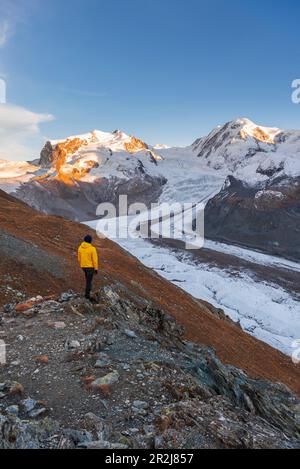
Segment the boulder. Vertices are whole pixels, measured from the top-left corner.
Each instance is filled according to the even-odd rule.
[[[118,382],[120,377],[118,372],[116,371],[115,371],[108,374],[103,377],[99,378],[95,380],[91,383],[91,386],[97,388],[97,387],[102,385],[106,385],[110,386]]]

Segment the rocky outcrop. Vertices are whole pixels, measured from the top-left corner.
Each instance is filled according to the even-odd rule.
[[[205,234],[207,238],[237,244],[299,261],[300,257],[299,239],[300,227],[300,177],[291,178],[284,176],[275,178],[263,183],[250,186],[230,176],[221,192],[208,202],[205,211]]]
[[[212,349],[184,340],[183,330],[173,318],[150,302],[139,306],[121,294],[118,285],[110,284],[98,291],[93,305],[70,291],[50,300],[39,298],[35,303],[25,303],[33,315],[23,316],[24,308],[15,303],[5,306],[1,313],[3,329],[14,346],[9,350],[7,364],[3,369],[0,391],[0,448],[56,448],[61,449],[80,448],[135,449],[198,448],[300,448],[299,419],[300,402],[286,387],[263,380],[252,379],[239,369],[220,363]],[[63,329],[51,327],[53,319],[65,324]],[[22,377],[21,383],[13,380],[18,376]],[[14,330],[9,326],[14,319]],[[38,401],[30,396],[39,395]]]
[[[43,168],[48,168],[54,165],[58,173],[60,169],[66,162],[67,155],[75,155],[77,151],[83,147],[88,145],[89,141],[88,139],[77,137],[73,138],[69,138],[63,141],[59,142],[55,142],[47,141],[44,146],[41,152],[40,156],[39,165]]]
[[[220,396],[203,401],[185,400],[165,407],[162,414],[164,414],[159,423],[164,432],[157,437],[157,448],[164,449],[173,449],[172,441],[175,437],[181,448],[187,449],[191,448],[204,449],[253,449],[274,448],[289,449],[298,447],[297,441],[292,438],[282,438],[282,432],[271,425],[265,425],[263,420],[253,415],[250,419],[247,411],[240,410],[237,416],[237,410],[234,405],[230,404],[228,400]],[[182,431],[175,430],[180,427]]]
[[[39,165],[44,168],[47,168],[51,166],[53,159],[53,154],[55,145],[54,145],[49,141],[47,141],[42,149],[40,154]]]
[[[149,148],[147,144],[146,144],[142,141],[134,137],[131,137],[131,139],[129,142],[125,142],[124,145],[125,150],[130,153],[136,153],[137,151],[144,150]]]

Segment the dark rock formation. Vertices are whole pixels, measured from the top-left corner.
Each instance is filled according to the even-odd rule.
[[[300,177],[291,178],[286,176],[282,176],[254,186],[250,186],[230,176],[220,193],[208,202],[205,211],[205,236],[210,239],[236,244],[263,251],[273,255],[278,255],[299,261],[300,257]]]

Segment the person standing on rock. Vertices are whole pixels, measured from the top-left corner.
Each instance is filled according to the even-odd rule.
[[[85,274],[86,282],[85,298],[91,300],[91,296],[90,296],[92,288],[93,279],[94,275],[98,273],[98,256],[96,248],[92,244],[92,238],[89,234],[84,238],[84,242],[80,246],[78,250],[78,259],[80,266],[83,270]]]

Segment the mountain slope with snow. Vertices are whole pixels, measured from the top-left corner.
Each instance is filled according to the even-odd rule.
[[[118,130],[111,133],[96,130],[87,134],[71,136],[63,140],[47,141],[41,152],[39,164],[0,162],[0,188],[12,193],[33,207],[45,213],[61,215],[67,218],[84,221],[96,218],[97,206],[103,202],[113,203],[118,210],[119,195],[128,195],[128,203],[143,203],[148,207],[153,203],[165,203],[183,202],[198,203],[214,198],[208,205],[206,212],[206,236],[211,239],[233,243],[292,258],[299,225],[299,204],[298,177],[300,173],[300,131],[284,131],[278,128],[261,127],[245,118],[235,120],[213,130],[208,136],[198,139],[190,147],[168,148],[162,145],[152,147],[141,140]],[[228,188],[228,176],[241,183]],[[281,181],[278,189],[276,181]]]
[[[206,210],[206,236],[211,239],[232,243],[295,259],[296,243],[300,225],[299,202],[300,150],[300,131],[284,131],[280,129],[259,126],[244,118],[235,120],[213,130],[208,136],[198,139],[190,147],[166,148],[162,145],[152,147],[141,140],[118,130],[111,133],[96,130],[83,135],[72,136],[62,140],[48,141],[42,149],[38,166],[22,163],[0,163],[0,187],[10,192],[33,207],[43,212],[83,221],[96,218],[97,205],[103,202],[113,203],[118,210],[119,195],[128,195],[128,203],[143,203],[148,207],[153,203],[165,203],[183,202],[198,203],[212,199]],[[229,176],[236,182],[230,189],[227,185]]]
[[[192,146],[193,152],[210,167],[215,169],[224,171],[228,174],[232,174],[239,179],[246,180],[250,183],[255,183],[276,175],[283,174],[290,176],[296,176],[300,174],[300,131],[286,131],[276,128],[270,128],[259,126],[249,120],[244,118],[235,120],[215,129],[206,137],[198,139]]]
[[[0,171],[0,187],[10,192],[16,189],[16,195],[34,207],[49,213],[62,214],[71,218],[88,219],[95,214],[95,207],[102,201],[115,201],[119,193],[128,194],[131,202],[145,202],[148,206],[151,202],[164,201],[198,202],[204,195],[213,197],[221,188],[228,175],[254,185],[282,175],[294,177],[300,174],[300,131],[286,132],[277,128],[260,127],[247,119],[237,119],[213,130],[208,136],[198,139],[190,147],[168,148],[163,145],[152,147],[135,137],[130,136],[119,130],[111,133],[107,132],[95,131],[82,135],[72,136],[62,140],[48,141],[42,149],[38,167],[26,170],[20,178],[18,166],[13,172],[10,162],[6,164],[8,171]],[[73,202],[74,198],[79,199],[78,214]]]
[[[42,150],[39,165],[39,172],[16,189],[15,195],[36,209],[51,214],[61,215],[69,219],[85,220],[95,216],[97,207],[102,202],[114,203],[118,206],[118,195],[127,195],[130,202],[140,201],[147,205],[158,198],[166,181],[156,170],[157,162],[160,158],[155,151],[139,139],[127,135],[120,131],[109,133],[95,131],[88,134],[70,137],[64,140],[48,141]]]
[[[4,160],[0,160],[0,185],[1,189],[8,193],[13,191],[21,184],[28,181],[33,177],[37,170],[36,166],[30,163],[21,161],[17,162]]]

